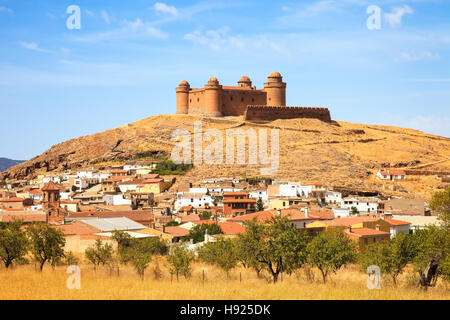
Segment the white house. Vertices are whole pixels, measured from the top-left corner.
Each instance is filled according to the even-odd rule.
[[[259,200],[257,199],[261,198],[261,200],[265,202],[268,201],[268,194],[267,190],[254,190],[249,192],[249,198],[255,199]]]
[[[142,181],[136,180],[132,181],[129,181],[121,182],[118,186],[120,190],[122,193],[131,192],[135,192],[138,186],[142,184]]]
[[[350,216],[350,209],[346,208],[333,208],[333,213],[335,218],[342,217],[346,217]]]
[[[378,207],[378,198],[372,197],[374,198],[366,197],[346,197],[348,198],[343,198],[343,200],[341,206],[343,208],[352,209],[352,207],[355,207],[359,213],[377,213]]]
[[[325,201],[330,204],[337,204],[341,205],[342,203],[342,194],[339,192],[332,191],[329,191],[325,192]]]
[[[391,240],[396,234],[400,233],[403,233],[408,234],[410,229],[411,223],[406,221],[397,220],[385,218],[384,221],[390,224],[390,228]]]
[[[406,174],[404,170],[398,169],[392,169],[388,168],[386,169],[382,169],[378,170],[377,175],[377,177],[383,180],[405,180],[406,178]]]
[[[121,194],[117,195],[104,195],[103,198],[104,200],[106,205],[116,206],[117,205],[131,205],[131,200],[125,199],[124,200],[123,195],[119,195]]]
[[[45,184],[49,183],[51,181],[55,183],[55,184],[59,184],[61,183],[61,179],[60,177],[52,176],[47,176],[42,179],[42,183]]]
[[[309,196],[313,189],[313,186],[304,186],[299,183],[294,183],[290,182],[285,184],[273,184],[268,186],[268,197],[278,197],[282,196],[287,197],[309,197]]]
[[[187,206],[191,206],[196,208],[201,207],[209,206],[213,206],[213,198],[209,195],[208,195],[201,193],[188,193],[178,192],[177,195],[177,199],[175,203],[175,210],[178,210],[177,211],[182,207]]]

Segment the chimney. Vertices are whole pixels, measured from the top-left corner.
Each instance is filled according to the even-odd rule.
[[[381,214],[380,217],[382,220],[385,220],[385,215],[383,214]]]
[[[376,226],[376,230],[379,231],[380,231],[380,225],[377,224]]]
[[[208,243],[208,229],[206,229],[205,232],[205,236],[204,243]]]
[[[281,214],[281,210],[278,209],[277,211],[277,215],[280,216]]]
[[[166,227],[164,224],[162,229],[163,233],[165,233],[166,229]]]
[[[349,232],[352,233],[352,226],[349,226]]]
[[[306,208],[304,212],[305,212],[305,218],[306,218],[310,217],[308,215],[308,208]]]

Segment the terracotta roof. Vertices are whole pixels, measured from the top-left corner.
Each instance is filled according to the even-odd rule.
[[[102,232],[101,231],[101,230],[96,228],[81,221],[74,221],[74,222],[67,224],[58,226],[54,226],[58,229],[61,230],[64,234],[65,235],[88,235],[98,233]]]
[[[4,215],[0,216],[2,222],[11,222],[15,220],[21,220],[24,222],[45,222],[46,220],[46,215],[44,214],[25,214],[21,215]]]
[[[149,184],[158,183],[164,181],[162,178],[159,178],[155,179],[148,179],[143,182],[143,184]]]
[[[242,195],[246,196],[249,194],[245,192],[226,192],[222,195],[227,196],[244,196]]]
[[[383,169],[385,170],[380,170],[380,174],[383,175],[406,175],[406,172],[404,170],[398,169]]]
[[[423,215],[419,212],[417,211],[391,211],[391,214],[394,215],[419,215],[417,216]]]
[[[258,221],[264,221],[269,220],[277,214],[276,210],[269,210],[265,211],[262,211],[250,214],[248,214],[237,217],[232,218],[227,221],[230,221],[235,222],[250,221],[254,219]]]
[[[120,185],[132,185],[136,184],[138,185],[142,183],[144,181],[140,179],[138,180],[124,181],[119,184]]]
[[[192,222],[201,220],[200,219],[200,218],[198,214],[191,214],[189,215],[185,215],[181,216],[181,221],[182,223],[186,222],[190,222],[190,221]]]
[[[385,220],[384,218],[384,221],[392,225],[410,225],[411,223],[399,220],[390,219],[386,218]]]
[[[292,221],[297,220],[310,220],[311,218],[310,216],[306,217],[306,214],[298,209],[294,209],[288,208],[290,209],[285,209],[281,210],[281,216],[285,216],[289,218],[288,219]]]
[[[193,206],[184,206],[180,208],[179,211],[189,211],[193,209]]]
[[[81,212],[69,213],[68,218],[86,218],[90,217],[103,218],[112,218],[125,217],[134,221],[138,222],[153,221],[155,217],[151,211],[143,210],[132,210],[130,211],[107,211],[85,212]]]
[[[353,228],[352,227],[351,232],[348,230],[344,231],[348,234],[352,234],[355,235],[359,237],[372,236],[386,236],[391,234],[388,232],[380,231],[375,229],[367,228]]]
[[[30,190],[29,193],[32,194],[42,194],[42,191],[38,189],[32,189],[34,190]]]
[[[336,218],[332,220],[328,220],[320,221],[323,223],[329,226],[349,226],[363,222],[368,221],[375,221],[376,219],[368,217],[344,217],[342,218]]]
[[[308,211],[308,217],[315,219],[324,220],[331,220],[335,218],[334,215],[335,214],[331,211]]]
[[[189,230],[176,226],[168,226],[170,227],[165,227],[165,233],[169,234],[176,237],[183,237],[188,235],[189,234]]]
[[[45,191],[60,191],[60,187],[52,181],[49,181],[48,183],[44,185],[44,187],[40,190]]]
[[[155,179],[159,177],[159,174],[147,174],[142,176],[144,177],[142,178],[147,179]]]
[[[233,235],[238,234],[245,233],[246,229],[245,227],[235,222],[232,222],[229,221],[225,222],[220,222],[218,223],[221,229],[225,235]]]
[[[225,199],[221,202],[224,203],[256,203],[257,200],[255,199]]]
[[[27,200],[23,198],[14,197],[10,198],[6,198],[4,199],[0,198],[0,202],[24,202],[22,201]]]

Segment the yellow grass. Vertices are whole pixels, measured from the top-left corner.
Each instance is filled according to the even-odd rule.
[[[276,284],[270,283],[264,279],[258,279],[255,273],[249,270],[237,269],[230,273],[230,279],[221,271],[211,266],[195,263],[193,275],[188,281],[181,277],[178,282],[169,275],[162,260],[159,264],[163,278],[155,279],[155,264],[151,265],[147,271],[144,281],[141,281],[132,269],[128,267],[121,267],[119,276],[110,274],[105,268],[94,272],[91,265],[81,265],[81,290],[67,290],[66,281],[69,276],[66,272],[66,267],[58,267],[54,270],[47,266],[42,273],[36,270],[31,266],[23,266],[10,270],[0,269],[0,299],[28,299],[32,300],[49,299],[67,299],[90,300],[96,299],[117,300],[125,299],[188,300],[231,300],[235,299],[252,300],[260,299],[264,300],[333,299],[343,300],[354,299],[412,299],[416,300],[429,299],[441,299],[448,300],[450,296],[450,290],[446,283],[439,282],[437,286],[425,292],[408,284],[408,278],[412,274],[405,274],[400,277],[400,283],[396,289],[387,281],[383,280],[381,290],[369,290],[366,286],[367,275],[360,272],[353,266],[348,267],[331,276],[328,284],[322,284],[320,276],[316,272],[314,281],[308,281],[302,271],[290,276],[284,276],[282,281]],[[206,275],[206,281],[202,281],[203,269]],[[240,273],[243,279],[240,283]]]

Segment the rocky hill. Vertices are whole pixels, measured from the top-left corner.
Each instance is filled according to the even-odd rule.
[[[280,157],[279,168],[273,178],[308,182],[321,181],[325,184],[363,191],[374,190],[384,193],[403,195],[409,193],[419,197],[429,197],[432,192],[446,185],[437,178],[439,174],[450,172],[450,138],[427,134],[416,130],[387,126],[358,124],[336,121],[329,123],[313,119],[300,119],[278,120],[266,123],[254,123],[243,121],[241,117],[211,118],[189,115],[159,115],[107,131],[70,140],[54,146],[42,154],[26,162],[20,164],[0,174],[0,179],[16,179],[31,178],[40,174],[101,165],[112,161],[116,163],[139,157],[150,157],[163,154],[170,154],[177,142],[171,140],[172,131],[183,128],[193,133],[195,121],[202,121],[202,130],[219,129],[225,141],[225,133],[227,129],[254,129],[257,133],[261,129],[275,129],[280,129]],[[187,175],[195,181],[214,176],[261,176],[260,165],[196,165]],[[376,178],[376,172],[381,165],[389,165],[393,167],[406,168],[411,171],[433,172],[433,175],[408,175],[408,182],[382,182]]]

